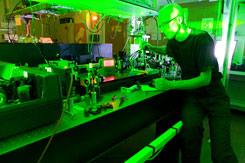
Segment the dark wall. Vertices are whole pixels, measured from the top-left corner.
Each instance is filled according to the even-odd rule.
[[[94,59],[99,55],[105,58],[112,58],[112,45],[110,44],[93,44],[92,48],[91,49],[91,45],[85,44],[37,44],[37,47],[34,46],[34,44],[12,44],[4,43],[0,44],[0,60],[3,61],[23,65],[27,62],[29,66],[34,67],[39,65],[37,64],[45,63],[44,58],[43,60],[42,54],[49,62],[49,60],[53,60],[66,59],[70,60],[76,58],[78,63],[82,64],[87,63],[89,59]],[[92,51],[92,56],[91,54]]]

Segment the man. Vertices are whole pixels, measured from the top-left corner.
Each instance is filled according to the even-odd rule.
[[[188,27],[185,23],[184,13],[182,8],[177,3],[165,6],[159,10],[158,22],[161,32],[165,34],[168,39],[168,43],[166,48],[160,47],[155,47],[148,44],[144,45],[146,47],[151,50],[161,53],[166,53],[174,58],[180,66],[182,70],[182,80],[178,81],[171,81],[160,78],[154,80],[154,84],[157,89],[165,91],[176,89],[177,90],[185,90],[185,96],[184,104],[181,110],[181,120],[184,122],[180,136],[181,144],[182,163],[200,163],[200,157],[203,131],[202,122],[205,116],[208,116],[210,129],[212,160],[215,163],[237,163],[237,159],[232,149],[230,141],[230,117],[229,98],[220,80],[222,76],[220,72],[218,72],[218,64],[213,52],[214,52],[214,44],[212,39],[207,32],[195,30]]]

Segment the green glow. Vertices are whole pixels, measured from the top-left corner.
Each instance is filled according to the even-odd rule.
[[[24,77],[27,78],[28,78],[28,74],[25,70],[24,72]]]
[[[89,63],[89,69],[92,69],[93,68],[93,64],[91,63]]]
[[[50,67],[45,67],[46,71],[48,72],[52,72],[52,68]]]

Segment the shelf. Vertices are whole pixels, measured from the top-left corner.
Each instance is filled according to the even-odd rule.
[[[229,78],[230,80],[234,80],[244,82],[245,80],[245,72],[239,71],[230,71],[229,73],[230,77]]]
[[[72,8],[78,10],[88,10],[108,15],[115,16],[123,18],[137,17],[148,16],[154,16],[158,15],[158,12],[149,8],[143,7],[133,4],[129,3],[119,0],[93,0],[87,1],[89,0],[31,0],[37,2],[52,4],[55,5],[59,5]]]
[[[13,11],[13,13],[11,12],[6,14],[8,18],[9,16],[14,17],[16,15],[20,15],[31,14],[33,9],[34,14],[35,13],[45,14],[49,14],[53,15],[65,13],[74,12],[74,10],[73,9],[61,6],[54,5],[42,3],[40,3],[32,6],[32,10],[31,11],[31,7],[28,7],[21,9]]]
[[[235,71],[231,70],[229,74],[234,75],[238,75],[245,76],[245,72],[241,71]]]
[[[238,110],[245,111],[245,93],[244,95],[245,89],[245,72],[237,71],[230,71],[230,75],[228,87],[228,93],[230,97],[230,100],[231,108]]]

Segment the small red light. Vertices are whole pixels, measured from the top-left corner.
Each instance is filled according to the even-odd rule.
[[[111,76],[109,77],[105,77],[104,81],[102,82],[106,82],[115,80],[115,76]]]

